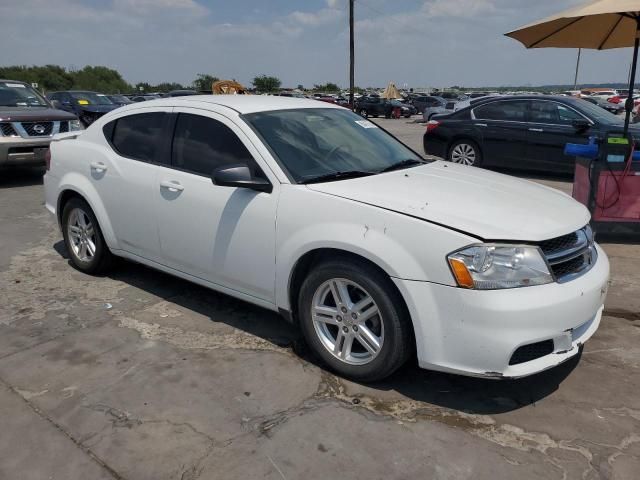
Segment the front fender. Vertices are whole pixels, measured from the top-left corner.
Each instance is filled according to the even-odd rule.
[[[409,216],[315,191],[298,185],[283,186],[278,211],[276,250],[276,303],[278,307],[287,310],[291,308],[289,297],[290,280],[297,263],[305,254],[318,249],[337,249],[358,255],[374,263],[393,278],[431,282],[449,285],[455,284],[446,260],[446,255],[473,242],[471,237]]]

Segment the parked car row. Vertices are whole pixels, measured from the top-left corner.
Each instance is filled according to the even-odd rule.
[[[375,118],[381,116],[388,118],[392,116],[395,110],[399,111],[400,116],[408,118],[418,113],[416,107],[411,104],[394,99],[387,99],[376,96],[365,96],[355,101],[355,111],[365,118],[370,116]]]

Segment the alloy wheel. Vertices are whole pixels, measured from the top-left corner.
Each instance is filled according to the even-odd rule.
[[[91,262],[96,254],[96,234],[95,229],[89,217],[86,212],[79,208],[74,208],[69,215],[67,228],[68,238],[72,252],[77,259],[83,262]]]
[[[333,278],[322,283],[316,290],[313,297],[311,308],[311,314],[315,332],[325,349],[340,361],[353,365],[362,365],[370,363],[380,354],[384,341],[384,326],[380,310],[371,296],[363,287],[353,281],[342,278]]]
[[[475,148],[471,145],[465,143],[461,143],[456,145],[453,149],[451,153],[451,160],[452,162],[470,166],[473,166],[476,162],[477,155]]]

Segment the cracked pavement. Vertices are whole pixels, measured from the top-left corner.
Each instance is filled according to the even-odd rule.
[[[365,386],[342,380],[314,364],[296,330],[277,315],[136,264],[121,261],[107,277],[90,277],[71,269],[55,223],[44,210],[39,170],[4,171],[0,180],[0,413],[0,478],[13,479],[296,479],[302,478],[441,479],[637,479],[640,468],[640,246],[604,244],[612,264],[611,287],[601,327],[579,357],[553,370],[519,381],[490,381],[424,371],[411,363],[385,382]],[[423,127],[390,120],[384,127],[403,129],[407,143],[416,142]],[[567,190],[567,182],[536,179]]]

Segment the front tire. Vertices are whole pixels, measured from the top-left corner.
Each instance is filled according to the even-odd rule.
[[[404,364],[414,349],[410,319],[402,299],[389,278],[377,269],[364,263],[343,261],[329,261],[314,268],[302,284],[298,301],[298,310],[301,328],[307,342],[316,355],[332,370],[345,377],[364,382],[378,381],[389,376]]]
[[[98,274],[107,270],[112,260],[112,255],[107,246],[95,215],[87,202],[82,199],[76,197],[69,200],[64,207],[62,217],[62,229],[64,241],[72,264],[76,269],[88,274]]]
[[[482,162],[482,157],[480,149],[476,143],[467,139],[464,139],[454,142],[449,150],[448,156],[448,160],[452,162],[469,166],[480,166]]]
[[[366,109],[361,109],[359,112],[360,115],[365,118],[368,118],[368,113]]]

